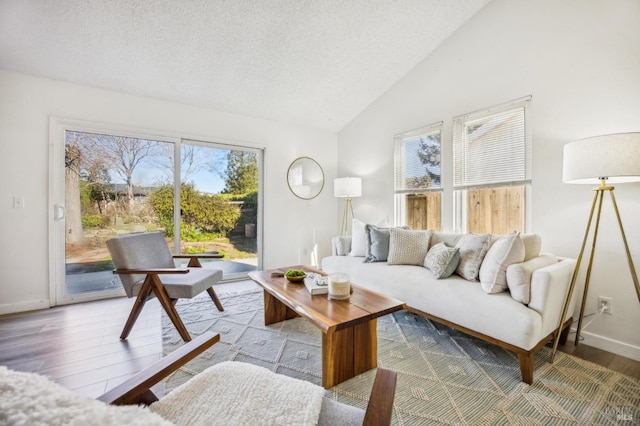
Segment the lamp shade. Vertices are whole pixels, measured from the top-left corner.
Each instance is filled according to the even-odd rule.
[[[619,133],[588,138],[565,144],[563,152],[563,182],[567,183],[590,184],[600,184],[602,178],[606,178],[608,183],[619,183],[640,181],[640,133]]]
[[[362,182],[361,178],[349,177],[345,178],[338,178],[334,179],[334,197],[347,197],[351,198],[356,197],[360,197],[362,194]]]

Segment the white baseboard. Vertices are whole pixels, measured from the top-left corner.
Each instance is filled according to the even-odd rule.
[[[50,308],[50,299],[41,299],[39,300],[34,300],[16,303],[8,304],[4,304],[0,305],[0,315],[30,311]]]
[[[580,336],[584,338],[579,343],[594,347],[628,358],[638,361],[640,361],[640,347],[592,333],[585,331],[581,331]],[[571,330],[575,333],[576,329],[572,326]],[[571,340],[571,335],[568,339]]]

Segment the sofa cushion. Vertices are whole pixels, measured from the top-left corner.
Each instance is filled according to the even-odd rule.
[[[467,280],[472,281],[477,281],[481,264],[488,250],[490,243],[490,234],[470,234],[463,235],[457,243],[455,247],[459,248],[460,260],[456,269],[456,273]]]
[[[508,266],[506,270],[506,278],[508,287],[512,298],[524,304],[529,304],[531,293],[531,279],[534,271],[543,267],[551,265],[557,262],[556,256],[551,254],[542,254],[539,256],[521,263],[518,263]]]
[[[524,245],[518,233],[516,232],[500,237],[489,249],[480,267],[479,276],[482,288],[488,293],[496,293],[506,291],[508,287],[507,285],[506,272],[507,267],[515,263],[519,263],[524,260],[525,252]]]
[[[424,267],[428,268],[436,277],[438,279],[446,278],[453,274],[460,260],[459,249],[455,247],[449,247],[443,242],[430,247],[424,262]]]
[[[366,256],[366,243],[367,239],[365,229],[365,223],[355,218],[352,221],[352,230],[351,251],[349,252],[349,256],[362,257]]]
[[[432,231],[416,230],[410,230],[394,228],[390,230],[390,242],[389,255],[387,261],[388,265],[414,265],[423,266],[425,258],[428,252]]]

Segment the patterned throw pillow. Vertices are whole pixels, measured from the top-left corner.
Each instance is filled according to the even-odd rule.
[[[459,250],[460,256],[460,260],[456,269],[456,273],[467,280],[472,281],[477,281],[481,264],[488,250],[490,242],[490,234],[484,234],[480,235],[476,234],[465,234],[458,242],[456,246]]]
[[[393,228],[390,232],[389,255],[387,261],[388,265],[398,264],[423,266],[425,258],[428,252],[432,231],[422,231]]]
[[[459,249],[455,247],[449,247],[443,242],[435,245],[429,249],[424,261],[424,267],[433,272],[437,279],[441,279],[449,277],[456,269],[460,260]]]

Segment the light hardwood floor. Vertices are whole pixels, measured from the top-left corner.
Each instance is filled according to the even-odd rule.
[[[127,340],[121,341],[119,336],[134,299],[119,298],[79,304],[62,306],[40,311],[0,316],[0,364],[16,370],[39,373],[47,376],[73,391],[95,398],[162,356],[161,308],[155,299],[147,303]],[[558,349],[630,376],[640,379],[640,362],[584,345],[574,346],[570,337],[569,342]],[[249,280],[215,286],[216,290],[220,295],[258,287]]]

